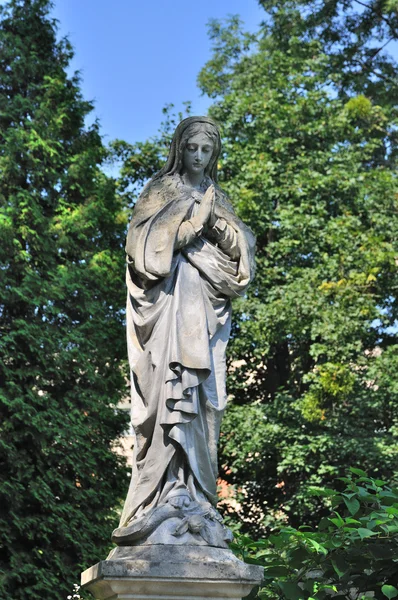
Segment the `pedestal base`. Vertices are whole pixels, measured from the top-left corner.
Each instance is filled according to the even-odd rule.
[[[110,555],[108,559],[97,564],[82,573],[81,581],[82,587],[89,590],[96,600],[196,600],[212,599],[223,600],[232,598],[241,599],[248,595],[253,588],[261,583],[263,572],[262,567],[246,564],[236,558],[231,551],[214,547],[163,545],[153,545],[151,546],[117,547]]]

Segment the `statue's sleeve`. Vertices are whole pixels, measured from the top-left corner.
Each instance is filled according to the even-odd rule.
[[[187,220],[182,223],[181,224],[178,230],[178,232],[174,247],[175,251],[184,247],[193,241],[197,235],[197,234],[191,221]]]
[[[192,203],[191,199],[183,196],[179,198],[166,198],[158,193],[158,198],[153,199],[153,193],[147,198],[148,208],[146,213],[140,204],[139,218],[134,214],[130,225],[127,238],[126,249],[129,263],[138,275],[149,280],[156,280],[169,275],[171,268],[175,246],[180,226],[186,217]]]
[[[209,240],[216,244],[233,260],[238,260],[240,256],[241,252],[240,252],[238,235],[234,228],[228,224],[226,220],[222,218],[218,218],[213,227],[208,230],[207,236]]]
[[[244,224],[235,213],[231,204],[225,196],[221,196],[216,206],[216,210],[217,224],[221,230],[223,226],[223,220],[226,224],[223,233],[218,234],[226,237],[217,243],[221,250],[238,262],[240,275],[241,279],[249,281],[254,277],[255,267],[254,256],[256,240],[255,236],[249,227]],[[231,250],[228,252],[226,244],[230,245]],[[221,244],[223,244],[225,249],[223,249]]]

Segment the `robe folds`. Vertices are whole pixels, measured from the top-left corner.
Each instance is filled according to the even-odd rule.
[[[166,501],[168,496],[183,488],[195,501],[216,503],[217,445],[222,415],[226,405],[226,348],[230,332],[231,312],[231,298],[242,295],[253,276],[255,238],[251,230],[240,221],[222,191],[216,186],[215,215],[233,229],[239,251],[239,258],[235,260],[213,242],[206,231],[179,250],[175,250],[179,227],[195,213],[205,190],[213,182],[208,178],[204,181],[202,193],[186,186],[179,175],[165,175],[149,184],[140,197],[135,207],[127,239],[127,340],[132,382],[132,423],[135,435],[132,479],[120,523],[124,526]]]

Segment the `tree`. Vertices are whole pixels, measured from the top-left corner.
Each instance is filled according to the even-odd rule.
[[[394,40],[398,39],[398,0],[324,0],[320,2],[312,0],[299,0],[292,2],[281,0],[259,0],[260,5],[266,10],[271,25],[269,30],[277,41],[279,48],[288,50],[289,36],[293,35],[304,42],[311,40],[320,42],[324,51],[328,58],[325,74],[339,73],[339,81],[334,82],[339,95],[352,94],[364,94],[368,97],[374,98],[383,105],[395,105],[397,78],[395,63],[386,51]]]
[[[45,0],[10,0],[0,10],[0,270],[1,282],[0,321],[0,596],[18,600],[66,597],[83,568],[104,557],[115,518],[115,506],[125,491],[127,482],[122,459],[111,449],[125,426],[125,419],[115,407],[126,390],[122,364],[125,354],[122,307],[124,303],[123,269],[126,217],[112,181],[99,169],[106,157],[97,122],[87,128],[84,120],[94,107],[82,98],[78,75],[67,76],[66,70],[74,51],[67,40],[56,40],[56,22],[50,18],[51,1]]]
[[[314,2],[303,0],[263,0],[264,21],[256,35],[243,32],[238,17],[209,25],[214,53],[199,75],[201,91],[215,100],[209,112],[222,129],[224,152],[220,167],[221,186],[228,192],[240,216],[257,234],[257,276],[245,298],[234,301],[234,320],[229,352],[229,390],[232,399],[222,425],[220,465],[222,478],[234,486],[242,502],[233,508],[252,534],[281,522],[293,525],[317,523],[327,510],[326,501],[309,494],[311,486],[327,486],[350,465],[362,467],[373,476],[391,481],[398,476],[398,404],[397,275],[398,232],[396,163],[397,127],[395,61],[387,54],[389,36],[396,39],[396,18],[391,3],[369,2],[368,8],[352,0]],[[141,144],[114,146],[123,163],[121,189],[133,203],[138,187],[157,170],[164,154],[170,128],[166,121],[165,134]]]
[[[216,100],[209,113],[222,125],[224,144],[222,184],[231,196],[242,218],[251,225],[258,237],[257,277],[246,298],[236,302],[229,387],[234,399],[224,421],[221,462],[223,477],[243,492],[241,515],[252,530],[281,521],[296,525],[318,521],[326,507],[307,493],[310,485],[327,485],[335,475],[342,475],[348,465],[359,465],[380,477],[397,477],[397,310],[397,255],[396,110],[392,102],[397,93],[394,62],[381,48],[374,56],[378,69],[357,68],[357,56],[368,57],[382,21],[370,21],[367,11],[357,16],[355,57],[353,53],[354,26],[347,14],[356,2],[261,2],[267,11],[265,22],[256,37],[241,32],[236,19],[224,26],[217,21],[209,28],[215,52],[198,77],[202,90]]]

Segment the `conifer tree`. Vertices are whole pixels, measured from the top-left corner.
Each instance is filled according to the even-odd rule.
[[[106,156],[97,125],[84,125],[94,106],[82,98],[78,75],[67,76],[67,68],[74,53],[67,39],[57,40],[57,23],[50,17],[51,3],[47,0],[11,0],[0,8],[0,363],[0,597],[16,600],[66,598],[78,580],[81,569],[104,557],[115,520],[114,510],[127,485],[123,461],[111,448],[125,426],[125,418],[115,408],[126,389],[121,363],[126,353],[123,326],[124,285],[123,250],[126,220],[112,181],[99,169]]]

